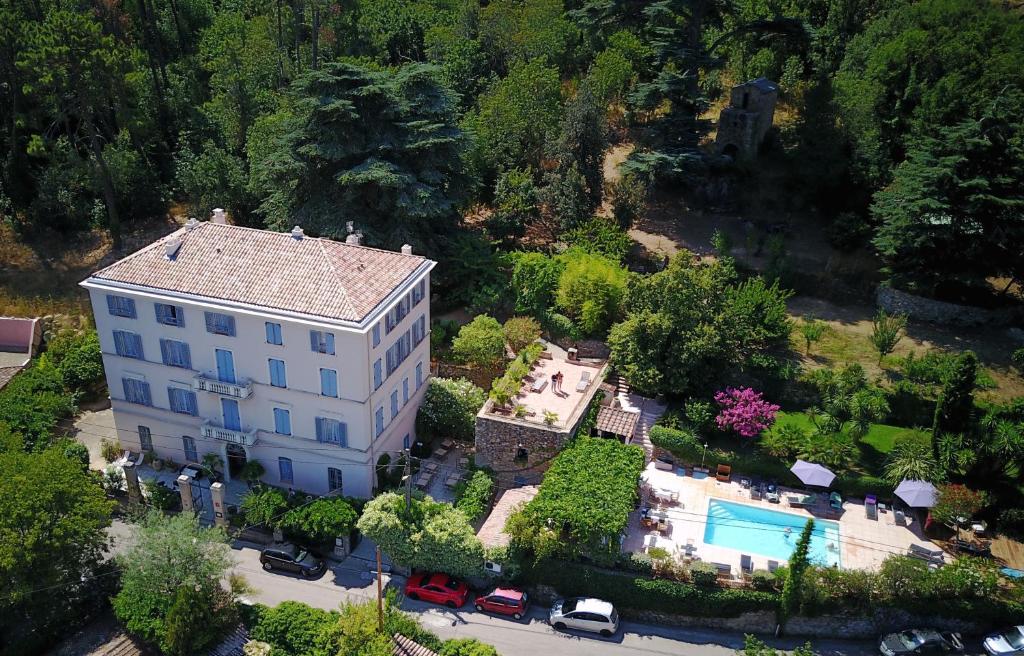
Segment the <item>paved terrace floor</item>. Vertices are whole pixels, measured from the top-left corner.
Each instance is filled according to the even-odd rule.
[[[740,551],[703,542],[711,498],[741,503],[809,518],[826,519],[840,523],[840,559],[844,569],[877,569],[890,554],[905,554],[912,543],[939,549],[923,536],[919,524],[911,512],[907,514],[907,526],[896,526],[892,510],[878,513],[877,520],[867,519],[862,499],[844,501],[842,513],[826,514],[827,502],[819,493],[817,505],[810,509],[790,507],[786,499],[787,492],[800,494],[804,492],[780,488],[782,502],[777,504],[751,499],[749,491],[740,485],[738,476],[730,482],[719,482],[711,475],[702,479],[679,475],[676,471],[657,470],[651,462],[641,477],[651,487],[678,492],[679,502],[657,506],[668,515],[670,527],[666,535],[641,527],[639,511],[634,511],[630,517],[623,551],[644,552],[644,538],[650,535],[658,535],[657,545],[679,554],[690,539],[696,547],[694,555],[704,561],[732,565],[734,577],[740,570],[741,554],[751,555],[755,569],[768,569],[768,560],[784,561],[757,553],[756,537],[752,539],[748,550]]]
[[[535,414],[527,417],[528,421],[543,423],[545,409],[558,415],[558,419],[553,425],[564,428],[571,419],[574,413],[591,391],[591,387],[600,383],[597,379],[601,371],[600,367],[590,366],[565,360],[540,358],[536,362],[515,401]],[[550,377],[559,372],[564,375],[560,391],[555,391]],[[532,391],[533,381],[543,376],[546,383],[541,391],[537,392]],[[581,391],[577,391],[577,387],[586,372],[590,374],[589,384]]]

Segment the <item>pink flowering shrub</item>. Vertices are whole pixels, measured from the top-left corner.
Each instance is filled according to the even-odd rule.
[[[749,388],[735,389],[730,387],[716,393],[715,400],[721,409],[715,420],[719,428],[732,430],[744,437],[751,438],[755,437],[773,424],[780,406],[765,401],[762,397],[762,393]]]

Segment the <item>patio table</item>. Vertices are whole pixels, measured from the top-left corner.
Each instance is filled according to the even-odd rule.
[[[441,442],[441,444],[442,448],[450,450],[454,445],[454,443],[452,439],[446,439]]]
[[[434,453],[435,457],[442,458],[446,457],[448,453],[448,449],[442,447],[437,449]]]
[[[416,487],[420,489],[424,489],[428,487],[432,479],[432,474],[428,472],[426,473],[421,473],[416,479],[414,483]]]
[[[433,473],[437,471],[438,467],[438,463],[431,461],[427,461],[422,465],[422,469],[428,472]]]
[[[461,480],[461,476],[456,474],[452,474],[446,479],[445,484],[448,488],[453,488],[458,485]]]

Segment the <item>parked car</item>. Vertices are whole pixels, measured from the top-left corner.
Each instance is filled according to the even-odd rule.
[[[511,616],[518,621],[526,614],[529,602],[527,594],[523,591],[511,588],[496,588],[490,592],[484,595],[477,596],[475,603],[476,610],[481,612],[486,611]]]
[[[992,656],[1007,656],[1024,654],[1024,625],[1009,628],[1003,631],[988,635],[983,641],[983,646],[986,652]]]
[[[260,560],[264,570],[268,571],[277,570],[287,571],[300,574],[307,577],[315,576],[323,572],[326,567],[324,560],[317,557],[307,550],[290,543],[281,543],[268,546],[261,551]]]
[[[557,630],[563,630],[568,628],[599,633],[606,637],[613,635],[618,629],[619,620],[618,613],[610,602],[594,598],[579,597],[556,601],[549,614],[549,623]]]
[[[447,606],[451,608],[461,608],[465,603],[470,592],[467,584],[446,574],[438,573],[416,573],[408,579],[405,589],[406,596],[414,600],[422,600]]]
[[[959,633],[941,632],[934,629],[912,629],[890,634],[882,637],[879,644],[879,649],[883,656],[929,655],[937,655],[963,652],[964,646]]]

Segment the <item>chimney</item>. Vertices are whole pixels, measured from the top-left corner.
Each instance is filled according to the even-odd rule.
[[[227,223],[225,210],[221,208],[214,208],[212,211],[212,222],[219,224],[225,224]]]
[[[401,253],[405,255],[411,255],[412,253],[412,246],[408,244],[404,244],[401,248]]]
[[[357,231],[347,235],[345,242],[346,244],[355,245],[362,245],[362,235],[361,231]]]
[[[297,240],[302,240],[304,237],[304,230],[299,226],[297,225],[293,227],[290,234],[293,238]]]
[[[199,222],[195,217],[190,217],[185,226],[187,232],[191,232],[193,230],[198,226]]]

